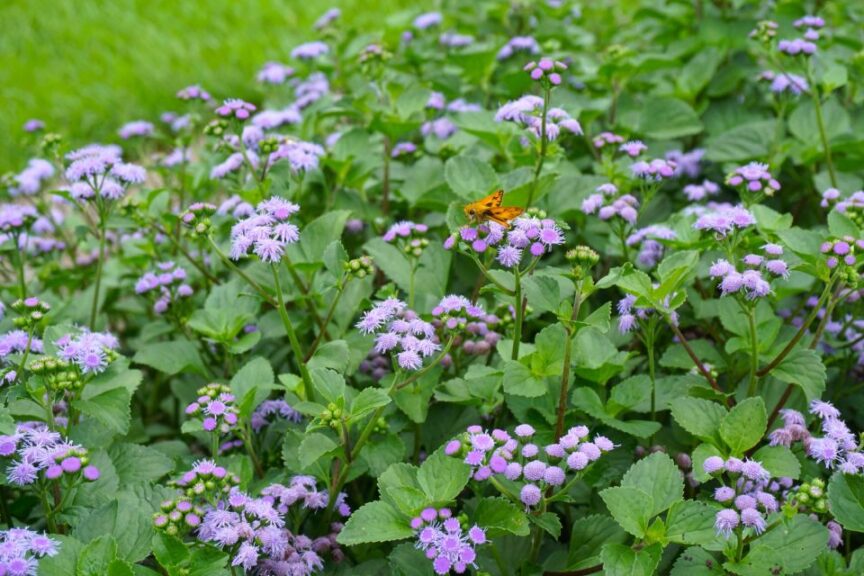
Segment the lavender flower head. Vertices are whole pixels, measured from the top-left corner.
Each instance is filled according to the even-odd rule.
[[[767,164],[752,162],[746,165],[736,168],[734,172],[727,177],[726,182],[729,186],[739,187],[751,193],[763,193],[767,196],[771,196],[781,188],[780,183],[770,174]]]
[[[200,419],[204,430],[208,432],[215,431],[220,434],[225,434],[229,432],[238,424],[238,410],[235,404],[235,398],[228,386],[216,383],[211,383],[197,390],[198,398],[186,407],[185,412],[188,416],[192,416]]]
[[[422,367],[424,359],[434,355],[441,347],[437,340],[434,326],[418,317],[416,313],[408,309],[405,303],[395,298],[390,298],[376,304],[373,308],[365,312],[356,326],[363,334],[376,334],[374,349],[378,354],[395,354],[399,366],[404,370],[415,371]]]
[[[298,60],[315,60],[329,53],[330,49],[326,43],[319,41],[314,41],[298,45],[291,52],[291,57]]]
[[[285,400],[264,400],[255,410],[250,418],[250,424],[252,428],[256,433],[261,431],[269,425],[274,420],[279,419],[283,419],[290,422],[300,422],[303,416],[292,407]]]
[[[483,355],[489,353],[500,339],[500,334],[494,330],[500,321],[496,315],[486,314],[482,307],[471,303],[466,297],[459,295],[449,295],[444,297],[432,311],[433,319],[432,323],[439,332],[444,332],[457,335],[453,343],[454,347],[470,355]],[[442,361],[445,365],[450,363],[446,356]]]
[[[624,153],[633,158],[638,156],[647,150],[647,147],[642,141],[636,140],[634,141],[630,141],[623,144],[619,147],[619,150]],[[596,141],[595,146],[596,148]]]
[[[450,574],[451,570],[459,574],[465,573],[469,567],[477,568],[475,546],[488,543],[485,531],[476,524],[466,530],[447,508],[438,509],[428,508],[422,511],[420,515],[412,519],[411,526],[415,531],[416,542],[415,547],[424,552],[427,558],[432,561],[433,572],[440,575]]]
[[[176,95],[179,99],[187,101],[196,100],[207,102],[211,100],[211,95],[205,90],[198,85],[191,85],[178,91]]]
[[[443,17],[441,13],[437,12],[427,12],[429,13],[424,13],[416,17],[413,22],[414,29],[425,30],[440,25],[443,21]]]
[[[136,137],[148,137],[153,135],[155,131],[155,127],[151,122],[141,120],[130,122],[125,124],[119,129],[118,134],[122,139],[127,140]]]
[[[671,229],[662,225],[651,225],[633,232],[626,240],[627,246],[640,246],[640,250],[637,257],[637,262],[642,266],[646,268],[653,268],[662,259],[664,252],[664,245],[658,241],[663,240],[668,241],[677,239],[677,234]]]
[[[271,165],[283,159],[287,159],[293,174],[300,174],[317,168],[319,164],[319,159],[325,154],[325,150],[318,144],[302,141],[289,139],[280,145],[278,149],[269,156],[269,161]]]
[[[0,573],[10,576],[30,576],[38,573],[38,562],[40,558],[55,556],[59,551],[60,543],[45,534],[33,531],[25,527],[0,531]]]
[[[513,435],[501,429],[495,429],[488,433],[479,425],[469,426],[465,435],[446,444],[445,454],[462,458],[473,470],[473,478],[478,481],[484,481],[496,474],[512,482],[521,482],[520,497],[527,509],[536,506],[547,489],[560,489],[568,483],[568,475],[577,475],[605,453],[615,448],[614,443],[604,436],[596,436],[588,442],[589,430],[586,426],[573,426],[557,441],[542,448],[531,441],[536,431],[530,425],[522,424],[514,428]]]
[[[172,303],[182,298],[187,298],[193,294],[193,288],[186,283],[187,275],[186,270],[173,262],[169,261],[157,264],[156,270],[148,272],[139,278],[135,285],[135,293],[140,294],[156,294],[153,310],[157,314],[162,314],[167,311]]]
[[[538,62],[533,61],[526,64],[523,70],[529,73],[531,79],[539,82],[544,85],[551,86],[557,86],[561,84],[562,80],[560,73],[567,69],[567,65],[562,62],[554,60],[550,58],[541,58]]]
[[[422,255],[423,251],[428,245],[428,241],[425,237],[429,227],[425,224],[408,221],[399,221],[390,226],[387,231],[383,234],[382,239],[386,242],[399,246],[402,252],[411,257],[418,258]]]
[[[248,256],[250,251],[260,258],[262,262],[273,264],[280,262],[284,253],[285,246],[295,243],[300,239],[300,232],[297,226],[289,222],[289,218],[300,210],[299,206],[278,196],[274,196],[259,203],[254,214],[240,221],[233,226],[231,232],[231,239],[232,243],[230,256],[234,261]]]
[[[63,438],[59,433],[52,431],[42,423],[28,423],[18,425],[14,434],[7,436],[0,436],[0,456],[15,458],[7,470],[7,482],[17,486],[25,486],[35,483],[37,479],[56,480],[62,477],[70,478],[73,482],[97,480],[100,476],[100,470],[89,463],[89,452],[83,447]]]
[[[519,52],[524,52],[533,55],[540,54],[540,47],[536,40],[530,36],[514,36],[498,51],[496,58],[499,60],[507,60]]]
[[[675,176],[679,177],[698,178],[701,172],[701,162],[706,150],[697,148],[687,152],[676,150],[667,152],[665,156],[666,160],[675,165]]]
[[[76,334],[66,334],[54,342],[57,349],[57,357],[73,364],[84,374],[97,374],[103,372],[113,360],[117,358],[116,350],[119,346],[119,342],[116,337],[107,332],[91,332],[87,330],[82,330]]]
[[[817,50],[817,45],[809,40],[802,38],[797,38],[792,40],[781,40],[778,44],[778,50],[783,53],[789,56],[802,56],[806,57],[815,54]]]
[[[42,189],[43,185],[55,175],[55,170],[53,164],[46,160],[38,158],[34,158],[28,161],[28,166],[14,177],[14,184],[10,187],[9,192],[11,196],[31,196],[36,194]]]
[[[109,200],[116,200],[122,197],[129,185],[143,183],[146,178],[146,171],[139,166],[122,162],[120,147],[93,144],[69,153],[66,157],[71,161],[65,172],[65,176],[70,183],[69,192],[76,200],[89,200],[97,196]]]
[[[314,24],[314,28],[317,30],[320,30],[329,26],[341,17],[341,10],[338,8],[330,8],[322,14]]]
[[[218,116],[229,118],[235,118],[241,121],[245,121],[251,117],[252,113],[256,110],[256,106],[240,99],[226,99],[221,106],[217,107],[215,112]]]
[[[27,120],[23,126],[24,131],[30,133],[39,132],[45,128],[45,124],[43,121],[36,119]]]
[[[605,221],[617,217],[631,225],[635,225],[638,215],[639,200],[630,194],[619,194],[618,188],[610,183],[598,186],[595,193],[582,200],[581,208],[584,213],[590,215],[597,214],[600,219]]]
[[[264,64],[264,65],[257,75],[258,82],[269,84],[277,85],[285,83],[288,79],[294,75],[294,69],[282,63],[272,61]]]
[[[756,223],[755,217],[744,207],[739,205],[735,206],[728,204],[709,204],[706,209],[696,221],[693,226],[695,230],[707,230],[712,231],[720,237],[724,237],[731,233],[748,227]]]
[[[700,184],[688,184],[683,188],[683,192],[686,198],[691,202],[698,202],[719,194],[721,188],[715,183],[706,179]]]
[[[528,95],[513,101],[509,102],[500,107],[495,116],[496,122],[510,121],[518,124],[526,128],[539,139],[543,128],[542,113],[543,99],[533,95]],[[557,140],[564,130],[577,136],[583,133],[581,126],[577,120],[572,118],[564,109],[551,107],[547,112],[545,137],[551,141]]]
[[[592,142],[595,148],[602,149],[608,146],[615,146],[624,143],[624,137],[607,131],[606,132],[602,132],[593,138]]]
[[[638,161],[632,164],[630,168],[633,176],[650,181],[659,182],[676,176],[676,169],[677,165],[675,161],[664,159],[654,159],[650,161]]]

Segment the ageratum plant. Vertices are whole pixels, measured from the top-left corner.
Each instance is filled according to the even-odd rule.
[[[25,125],[34,158],[3,180],[0,214],[0,461],[0,574],[12,576],[306,576],[322,574],[392,575],[833,576],[864,574],[864,451],[862,447],[864,203],[861,9],[855,2],[522,2],[455,0],[439,12],[401,12],[359,31],[339,9],[329,9],[285,53],[275,54],[239,93],[222,86],[179,86],[174,111],[159,118],[132,118],[102,142],[87,144],[36,119]]]

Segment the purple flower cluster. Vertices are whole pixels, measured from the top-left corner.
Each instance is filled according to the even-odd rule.
[[[782,247],[776,244],[767,244],[762,248],[766,255],[750,254],[746,255],[742,260],[746,268],[743,272],[739,272],[735,265],[724,259],[720,259],[713,263],[709,270],[710,278],[720,280],[719,287],[723,295],[743,293],[749,301],[766,296],[771,293],[770,283],[764,279],[763,272],[779,277],[788,278],[789,274],[787,263],[780,257],[783,253]]]
[[[638,298],[630,293],[617,302],[617,310],[619,314],[618,328],[620,333],[625,334],[630,332],[638,326],[639,321],[648,319],[655,311],[652,307],[639,307],[635,305]],[[678,315],[676,311],[672,311],[669,315],[671,321],[674,325],[678,325]],[[669,301],[676,294],[669,294],[663,301],[663,306],[668,306]]]
[[[399,142],[392,148],[391,153],[391,158],[398,158],[404,155],[409,155],[414,154],[417,150],[416,145],[411,142]]]
[[[864,240],[860,239],[857,240],[851,237],[845,237],[842,239],[824,242],[820,247],[821,253],[827,255],[826,263],[829,268],[833,269],[837,267],[841,262],[847,266],[853,266],[858,262],[855,253],[856,248],[860,250],[864,250]]]
[[[451,32],[444,32],[439,37],[439,44],[446,47],[455,48],[465,47],[474,43],[475,39],[473,36]]]
[[[716,196],[720,191],[719,185],[707,179],[700,184],[688,184],[683,189],[684,194],[690,202],[696,202],[704,200],[711,196]]]
[[[610,145],[612,146],[619,145],[624,143],[624,138],[611,132],[605,131],[607,132],[602,132],[593,138],[592,142],[595,148],[600,149]]]
[[[532,55],[540,54],[540,47],[536,40],[530,36],[514,36],[498,51],[496,58],[499,60],[506,60],[520,52],[525,52]]]
[[[259,203],[256,207],[255,213],[235,224],[231,230],[231,237],[232,243],[230,255],[231,259],[238,260],[249,255],[250,250],[264,262],[273,264],[280,262],[284,254],[285,246],[295,243],[300,239],[300,232],[297,226],[289,222],[289,217],[298,212],[301,207],[278,196],[273,196],[268,199]]]
[[[299,124],[302,119],[300,111],[295,105],[291,105],[279,110],[269,109],[263,110],[252,117],[252,125],[263,130],[271,130],[286,125],[292,125]]]
[[[234,404],[235,398],[228,386],[216,383],[211,383],[197,390],[198,398],[184,409],[186,414],[201,419],[203,429],[208,432],[216,431],[220,434],[226,434],[238,424],[238,409]]]
[[[313,26],[316,30],[319,30],[327,27],[340,18],[342,13],[339,8],[330,8],[321,15],[316,21]]]
[[[83,374],[97,374],[103,372],[111,361],[116,358],[116,350],[119,346],[119,342],[116,337],[107,332],[92,332],[85,329],[76,334],[66,334],[54,342],[57,349],[57,357],[78,367]]]
[[[665,156],[666,160],[675,164],[675,176],[678,177],[698,178],[701,172],[701,163],[706,150],[697,148],[688,152],[684,152],[680,150],[673,150],[666,153]]]
[[[857,436],[851,432],[848,426],[841,418],[840,412],[829,402],[814,400],[810,405],[810,413],[818,417],[821,422],[821,430],[824,436],[818,437],[808,434],[802,435],[801,440],[808,455],[829,469],[836,468],[845,474],[860,474],[864,469],[864,453],[860,452]],[[803,425],[803,417],[794,419],[796,424]]]
[[[713,204],[709,203],[693,225],[694,229],[699,230],[709,230],[714,232],[719,236],[724,237],[733,232],[737,231],[755,224],[756,220],[752,213],[740,205],[735,206],[723,203],[719,204]]]
[[[411,258],[418,258],[422,255],[423,251],[428,245],[428,240],[425,236],[429,229],[427,225],[410,221],[399,221],[390,226],[382,236],[382,238],[385,242],[397,244],[401,251]]]
[[[424,30],[438,26],[443,22],[443,17],[441,13],[437,12],[427,12],[416,17],[413,22],[414,27],[419,30]]]
[[[651,225],[633,232],[626,240],[627,246],[641,246],[637,259],[638,263],[647,268],[653,268],[662,259],[664,252],[664,246],[658,240],[673,240],[677,238],[677,234],[671,229],[666,226],[660,225]]]
[[[187,101],[194,100],[199,100],[203,102],[207,102],[211,100],[211,95],[199,85],[191,85],[178,91],[176,95],[179,99]]]
[[[546,488],[558,488],[566,484],[568,472],[578,473],[616,446],[605,436],[595,436],[593,441],[587,441],[590,432],[586,426],[573,427],[557,441],[542,448],[530,441],[536,431],[529,424],[520,424],[514,430],[515,438],[500,428],[488,433],[477,425],[469,426],[464,438],[450,441],[445,447],[445,454],[462,456],[465,462],[473,468],[474,480],[484,481],[495,475],[501,475],[511,482],[522,481],[520,500],[528,508],[535,506],[541,501]]]
[[[153,311],[157,314],[163,314],[176,299],[189,297],[194,293],[191,286],[185,282],[187,275],[186,270],[173,262],[169,261],[157,264],[157,272],[147,272],[135,283],[135,292],[139,294],[145,294],[157,291],[158,296],[153,306]]]
[[[781,186],[779,182],[773,177],[768,169],[768,165],[756,162],[752,162],[748,164],[737,168],[726,179],[726,183],[731,186],[738,187],[742,187],[742,189],[752,193],[762,192],[767,196],[772,196],[775,192],[780,190]]]
[[[12,528],[0,531],[0,574],[8,576],[34,576],[39,572],[38,565],[38,560],[43,557],[55,556],[59,551],[60,544],[45,534],[39,533],[26,528]]]
[[[6,233],[2,237],[8,238],[6,234],[17,235],[24,231],[28,228],[38,219],[39,215],[35,208],[29,205],[19,204],[0,204],[0,232]]]
[[[52,431],[44,424],[32,422],[19,425],[14,434],[0,436],[0,456],[16,458],[7,470],[7,478],[10,483],[19,486],[30,485],[40,478],[47,480],[56,480],[62,477],[95,481],[100,477],[100,470],[89,463],[89,455],[85,448],[63,438],[59,433]]]
[[[118,134],[122,139],[127,140],[136,137],[147,137],[152,136],[155,132],[155,128],[152,122],[140,120],[138,121],[133,121],[125,124],[119,129]]]
[[[271,61],[265,63],[261,70],[257,73],[257,81],[263,83],[277,85],[285,83],[288,79],[294,75],[295,70],[291,67],[279,62]]]
[[[398,364],[402,369],[414,371],[422,368],[424,358],[428,358],[440,350],[433,325],[419,318],[415,312],[408,309],[405,303],[395,298],[389,298],[380,302],[366,312],[356,326],[363,334],[376,334],[374,350],[379,354],[396,354]]]
[[[524,70],[528,72],[532,80],[538,81],[544,83],[554,86],[560,85],[562,80],[560,73],[567,69],[567,65],[562,62],[553,60],[549,58],[541,58],[538,62],[532,61],[525,65]]]
[[[250,424],[254,432],[259,432],[268,426],[273,419],[281,418],[290,422],[300,422],[303,416],[298,412],[284,400],[265,400],[255,409],[250,418]]]
[[[581,208],[584,213],[591,215],[596,213],[601,220],[609,220],[616,216],[631,225],[635,224],[638,217],[639,200],[631,194],[619,195],[619,189],[613,184],[607,183],[597,187],[596,192],[583,200]]]
[[[9,188],[9,194],[14,197],[19,195],[30,196],[37,194],[42,188],[42,186],[54,176],[55,172],[54,166],[48,161],[40,158],[34,158],[28,161],[28,166],[14,177],[14,185]]]
[[[816,53],[817,49],[817,45],[809,40],[805,38],[797,38],[790,40],[781,40],[778,44],[778,50],[783,53],[790,56],[796,56],[800,55],[805,56],[810,56]],[[818,33],[816,33],[817,37],[818,39]]]
[[[218,116],[229,118],[235,118],[241,121],[248,120],[256,109],[256,106],[241,99],[226,99],[221,106],[217,107],[215,111]]]
[[[506,268],[513,268],[521,263],[526,249],[533,258],[539,258],[556,246],[564,243],[564,235],[562,230],[552,219],[533,216],[520,216],[512,221],[505,235],[505,228],[494,222],[483,223],[477,226],[468,226],[461,228],[458,234],[450,236],[445,242],[444,247],[450,249],[460,240],[469,245],[474,252],[483,253],[491,247],[498,247],[496,260]]]
[[[538,138],[540,138],[543,127],[542,111],[543,107],[543,98],[533,95],[527,95],[507,103],[500,107],[495,116],[497,122],[508,121],[519,124],[526,128]],[[574,119],[562,108],[555,107],[547,109],[545,137],[548,141],[556,141],[564,130],[576,135],[581,135],[583,132],[580,123]]]
[[[715,528],[718,535],[728,539],[739,526],[751,530],[757,535],[761,534],[767,527],[765,515],[779,511],[778,499],[773,492],[778,492],[783,488],[788,488],[793,484],[789,478],[772,481],[770,473],[757,461],[749,459],[745,460],[731,457],[726,460],[718,456],[711,456],[704,461],[703,469],[707,474],[718,478],[725,473],[732,481],[717,488],[714,493],[714,500],[730,507],[717,511],[715,519]]]
[[[269,161],[270,165],[274,164],[282,159],[287,159],[292,173],[297,174],[303,173],[318,167],[320,158],[325,154],[324,148],[317,144],[298,140],[288,139],[280,145],[278,149],[269,156]]]
[[[482,307],[471,303],[466,297],[459,295],[449,295],[444,297],[432,311],[433,319],[432,324],[439,331],[458,335],[454,341],[454,347],[458,347],[464,352],[471,355],[483,355],[489,353],[499,340],[501,335],[494,330],[500,321],[498,317],[492,314],[486,314]],[[449,356],[443,359],[442,363],[449,364],[450,360]]]
[[[451,570],[458,574],[464,574],[469,567],[477,567],[475,563],[476,557],[475,547],[488,542],[485,531],[475,524],[466,531],[457,518],[452,517],[452,512],[447,508],[426,508],[416,517],[411,520],[411,526],[417,539],[415,546],[424,552],[427,558],[432,561],[433,572],[440,575],[449,574]]]
[[[638,156],[647,150],[647,146],[643,142],[639,140],[634,140],[622,144],[619,148],[619,150],[632,158],[634,158]],[[663,161],[655,161],[661,163]]]
[[[116,200],[122,197],[129,185],[143,183],[147,176],[146,170],[138,165],[122,162],[120,147],[114,146],[105,146],[93,144],[69,153],[66,158],[71,161],[65,172],[66,179],[70,182],[69,193],[77,200],[88,200],[97,196],[110,200]]]
[[[228,471],[224,467],[217,465],[213,460],[198,460],[190,470],[186,472],[172,484],[183,493],[183,497],[189,499],[197,499],[208,502],[216,500],[227,496],[233,488],[239,485],[240,481],[238,476]]]
[[[43,344],[42,340],[36,337],[31,337],[26,331],[18,329],[10,331],[0,336],[0,360],[6,360],[7,356],[17,353],[24,353],[28,348],[28,338],[29,340],[29,352],[43,353]]]
[[[796,96],[809,91],[809,84],[805,78],[791,73],[784,72],[780,73],[776,73],[772,71],[764,71],[759,75],[759,79],[771,82],[770,88],[772,92],[779,94],[788,93]]]
[[[325,43],[320,41],[313,41],[298,45],[290,53],[291,57],[297,60],[315,60],[328,54],[330,50],[329,46]]]
[[[658,182],[677,176],[676,171],[677,165],[675,161],[666,159],[654,159],[649,161],[638,161],[632,164],[630,168],[632,173],[635,177],[650,181]],[[622,151],[631,156],[636,156],[647,148],[640,142],[631,142],[622,146]]]

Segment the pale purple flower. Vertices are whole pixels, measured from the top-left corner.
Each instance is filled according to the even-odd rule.
[[[330,49],[326,43],[319,41],[311,41],[313,42],[304,43],[299,45],[292,50],[290,54],[292,58],[299,60],[315,60],[329,53]]]
[[[136,137],[145,137],[152,136],[155,131],[155,127],[151,122],[141,120],[130,122],[125,124],[119,129],[118,134],[122,139],[127,140]]]

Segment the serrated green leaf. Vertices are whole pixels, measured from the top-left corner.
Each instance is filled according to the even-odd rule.
[[[736,404],[723,419],[720,426],[720,436],[734,454],[740,456],[759,442],[765,434],[767,425],[767,416],[764,402],[761,397],[753,397]]]
[[[382,501],[376,501],[364,505],[352,513],[342,530],[336,538],[339,543],[348,546],[370,543],[394,541],[412,537],[414,533],[410,526],[408,517],[403,515],[387,503]]]

